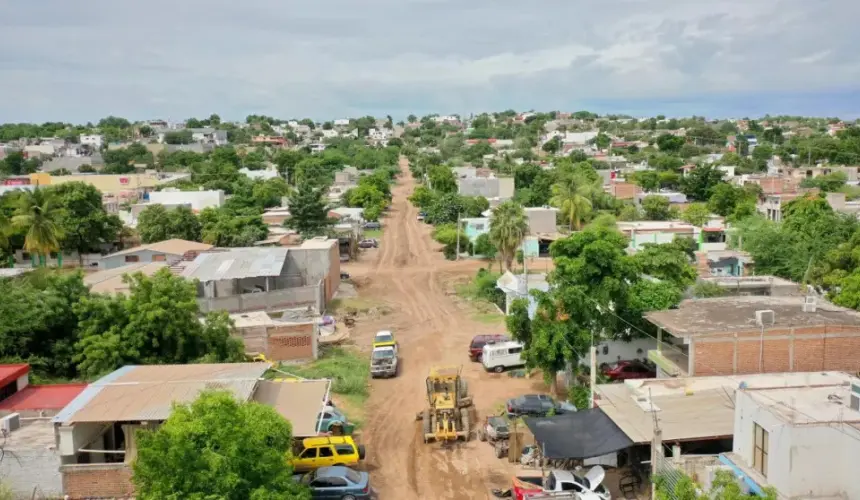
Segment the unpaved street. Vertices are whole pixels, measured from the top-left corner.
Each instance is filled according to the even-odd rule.
[[[396,379],[373,380],[362,441],[367,445],[368,457],[366,465],[381,499],[487,499],[490,488],[508,486],[512,469],[506,460],[495,459],[490,446],[475,439],[443,447],[440,443],[424,444],[415,415],[426,406],[425,381],[430,366],[437,365],[462,365],[480,417],[496,409],[505,398],[543,388],[539,380],[518,379],[484,372],[480,364],[468,362],[467,348],[472,336],[481,333],[502,333],[505,324],[487,324],[473,321],[468,305],[459,303],[447,293],[453,292],[452,275],[472,275],[483,264],[474,261],[446,262],[429,235],[433,227],[417,221],[417,210],[406,200],[415,185],[405,160],[401,165],[403,172],[393,192],[393,203],[386,221],[380,248],[366,253],[360,262],[345,266],[360,285],[360,297],[389,306],[391,313],[376,319],[360,322],[353,331],[353,339],[361,346],[369,346],[373,334],[380,329],[392,329],[401,345],[401,372]]]

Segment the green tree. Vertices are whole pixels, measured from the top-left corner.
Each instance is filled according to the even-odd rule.
[[[556,154],[561,149],[562,145],[562,141],[559,136],[555,136],[543,144],[542,150],[550,154]]]
[[[81,374],[87,377],[95,377],[128,364],[181,364],[199,361],[240,361],[243,357],[243,343],[230,335],[233,325],[225,312],[208,313],[203,323],[198,318],[200,313],[197,301],[197,286],[193,283],[173,274],[165,267],[149,278],[140,273],[124,277],[129,286],[129,295],[106,296],[98,295],[83,298],[74,308],[78,321],[78,340],[74,359]]]
[[[688,256],[678,245],[668,244],[644,244],[642,249],[635,253],[633,260],[639,267],[642,273],[664,281],[672,283],[680,289],[685,289],[696,281],[697,273]]]
[[[170,239],[171,228],[170,217],[168,211],[164,205],[158,204],[152,204],[141,211],[138,217],[137,230],[143,243],[151,243]]]
[[[294,178],[297,166],[305,157],[306,155],[300,151],[292,150],[280,150],[273,158],[273,163],[275,163],[280,174],[291,184],[294,182]]]
[[[643,199],[641,204],[644,212],[645,219],[657,221],[669,220],[672,216],[672,212],[670,208],[670,202],[667,197],[659,195],[648,195]]]
[[[206,243],[221,247],[248,247],[259,241],[265,239],[268,234],[268,228],[256,209],[248,209],[237,212],[223,207],[219,209],[211,208],[204,209],[199,216],[201,227],[201,240]]]
[[[495,259],[498,250],[492,242],[488,233],[482,233],[475,239],[473,250],[475,255],[483,255],[486,259],[491,260]]]
[[[193,403],[175,405],[165,423],[156,430],[138,431],[138,454],[133,466],[133,480],[140,500],[182,499],[269,500],[284,498],[299,500],[310,500],[311,494],[307,487],[292,479],[292,469],[288,461],[293,438],[291,425],[271,407],[254,402],[240,402],[228,391],[202,392]]]
[[[658,172],[654,170],[646,170],[633,173],[633,182],[639,186],[645,191],[648,192],[656,191],[660,188],[659,176]]]
[[[587,196],[589,191],[587,186],[577,178],[569,178],[560,181],[552,185],[552,196],[550,199],[550,204],[558,208],[563,216],[567,219],[571,231],[580,230],[583,222],[592,210],[592,202]]]
[[[659,136],[656,141],[660,151],[671,153],[678,153],[685,144],[686,142],[685,138],[666,133]]]
[[[192,132],[189,130],[183,130],[181,131],[173,131],[165,133],[163,141],[167,144],[174,145],[185,144],[189,144],[193,142]]]
[[[441,193],[448,193],[457,192],[458,188],[456,178],[452,170],[448,166],[442,165],[436,165],[431,167],[428,173],[429,181],[431,188]]]
[[[113,243],[123,225],[117,216],[108,214],[103,207],[101,194],[94,186],[80,182],[68,182],[50,188],[56,200],[58,211],[58,216],[56,224],[62,236],[60,243],[62,248],[76,251],[79,256],[79,265],[83,267],[83,253],[90,251],[98,251],[100,244]]]
[[[24,250],[35,255],[39,255],[41,260],[45,258],[51,253],[59,251],[61,239],[64,235],[59,225],[60,215],[60,210],[53,194],[45,188],[38,188],[24,193],[19,199],[19,204],[12,220],[14,225],[25,230]]]
[[[701,227],[707,223],[711,216],[711,212],[706,204],[702,203],[691,203],[681,214],[681,219],[690,224]]]
[[[290,218],[285,221],[285,226],[294,229],[305,238],[321,235],[331,223],[328,216],[328,208],[324,198],[324,191],[310,183],[306,182],[300,185],[289,202]]]
[[[746,197],[742,189],[738,188],[727,183],[720,183],[713,188],[712,194],[708,202],[708,206],[710,210],[717,214],[725,217],[733,213],[738,204],[742,202]]]
[[[713,193],[713,190],[719,185],[724,183],[723,178],[725,174],[720,170],[712,166],[704,165],[706,166],[699,166],[689,172],[683,179],[681,185],[681,189],[687,196],[696,201],[708,201]]]
[[[438,197],[438,194],[434,191],[423,185],[415,186],[414,192],[407,198],[414,206],[425,209],[432,205]]]
[[[506,201],[493,209],[490,224],[489,239],[498,250],[506,270],[510,270],[517,250],[528,233],[529,229],[528,220],[522,206],[512,201]]]

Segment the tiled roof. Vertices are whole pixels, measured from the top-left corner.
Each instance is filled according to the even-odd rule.
[[[0,411],[28,411],[51,410],[61,410],[73,400],[87,387],[87,383],[71,383],[69,384],[39,385],[31,385],[0,402]]]

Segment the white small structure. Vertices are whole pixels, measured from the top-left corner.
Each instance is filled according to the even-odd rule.
[[[101,149],[104,142],[104,136],[96,134],[89,135],[85,135],[81,134],[79,140],[80,138],[80,144],[84,145],[88,145],[94,149]]]
[[[193,211],[198,212],[208,208],[216,208],[220,207],[224,204],[226,199],[225,194],[222,190],[196,191],[181,191],[174,188],[169,188],[162,191],[156,191],[149,193],[149,202],[155,204],[173,205],[182,204],[190,204]]]

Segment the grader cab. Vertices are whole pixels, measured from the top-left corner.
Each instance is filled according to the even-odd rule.
[[[423,421],[423,433],[425,443],[436,440],[441,441],[450,441],[461,439],[465,441],[469,440],[472,399],[468,396],[467,383],[461,376],[461,367],[433,367],[426,380],[426,391],[429,408],[418,415],[418,419]]]

